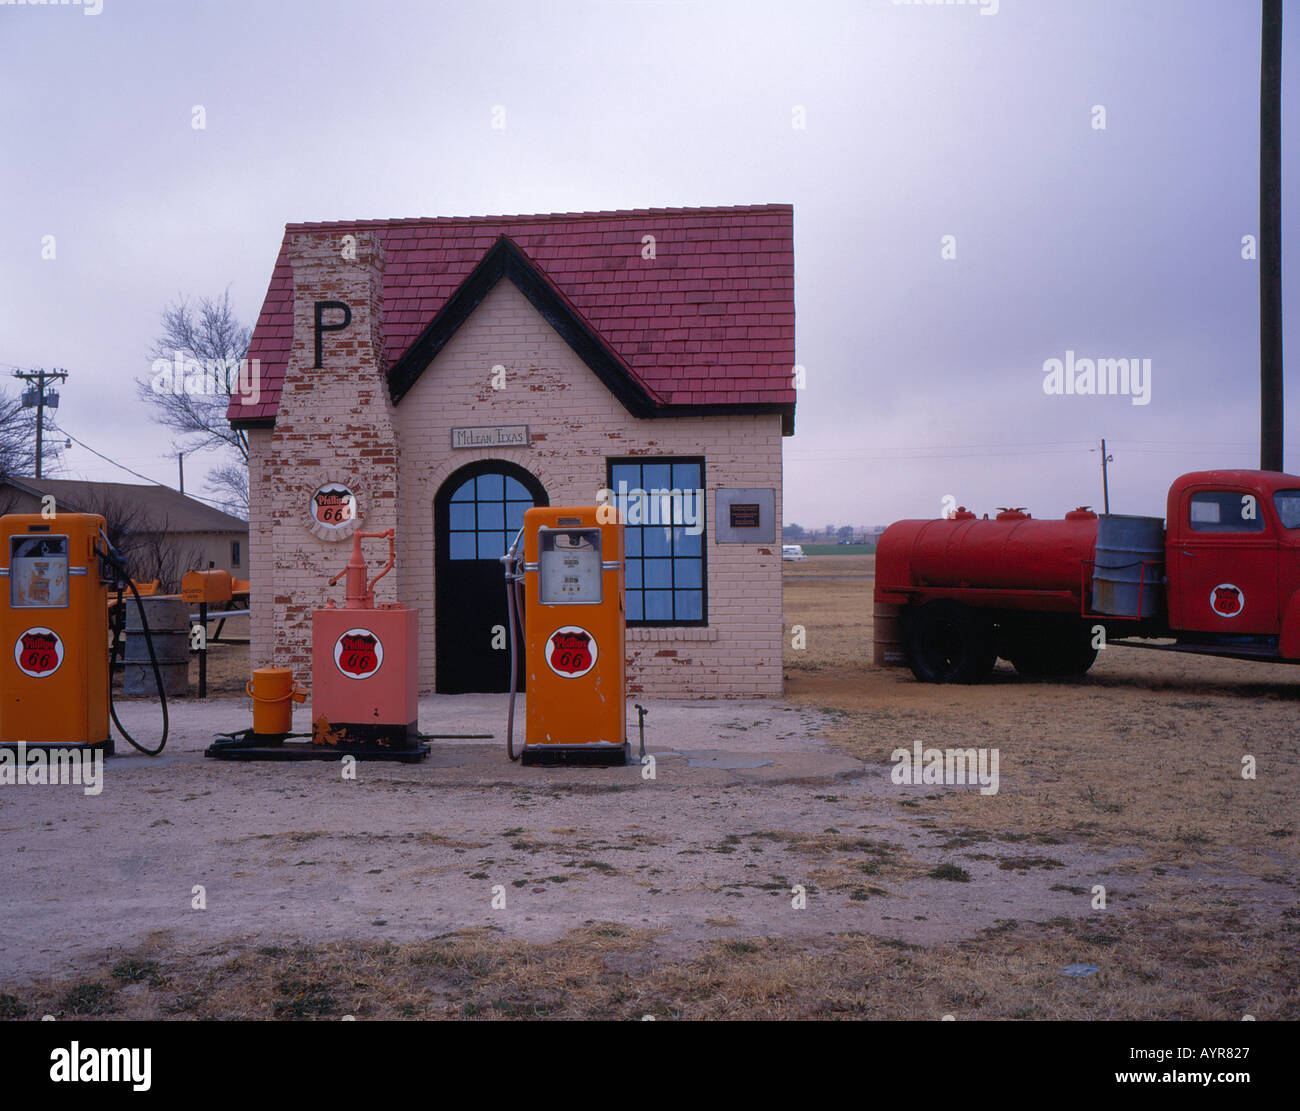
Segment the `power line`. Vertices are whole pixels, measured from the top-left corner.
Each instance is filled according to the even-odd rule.
[[[47,407],[56,408],[58,404],[58,393],[52,390],[47,395],[47,383],[57,383],[65,381],[68,376],[68,371],[58,368],[48,372],[41,368],[30,370],[15,368],[10,372],[15,379],[36,383],[24,393],[22,400],[23,408],[36,408],[35,478],[42,478],[44,448],[43,448],[45,413]]]
[[[848,451],[842,454],[813,455],[792,453],[785,458],[790,462],[820,462],[824,463],[869,460],[912,460],[916,461],[952,459],[970,459],[991,457],[1008,458],[1020,458],[1051,455],[1075,455],[1081,452],[1082,448],[1065,448],[1054,450],[1022,451],[991,451],[958,453],[936,449],[930,454],[919,454],[913,451],[895,452]]]
[[[104,455],[63,429],[59,427],[58,432],[101,459],[122,470],[151,484],[170,490],[175,489],[167,484],[151,478],[133,470]],[[182,494],[181,496],[201,501],[214,507],[226,511],[221,502],[191,494]]]

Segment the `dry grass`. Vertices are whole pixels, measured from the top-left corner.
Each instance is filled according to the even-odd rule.
[[[916,682],[906,669],[877,669],[871,665],[871,583],[809,581],[811,559],[786,579],[786,626],[805,625],[807,650],[786,652],[787,693],[791,699],[830,709],[835,719],[831,739],[861,760],[887,765],[891,751],[920,739],[926,747],[997,747],[1003,787],[995,797],[950,790],[922,800],[918,809],[935,822],[991,833],[1050,834],[1107,846],[1140,845],[1148,855],[1205,861],[1233,848],[1234,867],[1248,866],[1254,874],[1296,873],[1300,864],[1300,764],[1294,723],[1300,704],[1300,669],[1110,647],[1083,681],[1048,683],[1023,681],[1003,662],[990,683],[972,687],[938,687]],[[873,570],[874,557],[827,557],[827,562],[859,565],[859,574]],[[1256,779],[1242,778],[1242,758],[1250,754],[1257,764]]]
[[[155,947],[75,984],[47,980],[0,1000],[9,1017],[69,1016],[135,1019],[339,1019],[447,1018],[700,1019],[938,1018],[949,1013],[960,1019],[1238,1019],[1247,1012],[1259,1019],[1300,1019],[1296,990],[1300,919],[1290,916],[1276,932],[1249,930],[1236,908],[1171,904],[1147,913],[1112,919],[1057,920],[1041,925],[1004,922],[965,943],[927,948],[864,935],[839,935],[811,945],[784,938],[735,938],[711,943],[688,955],[666,946],[654,931],[592,922],[547,945],[510,942],[488,927],[414,944],[354,943],[254,947],[240,942],[158,960]],[[1094,963],[1101,971],[1087,978],[1066,977],[1061,969],[1075,963]]]

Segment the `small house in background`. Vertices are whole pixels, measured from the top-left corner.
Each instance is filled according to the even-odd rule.
[[[0,476],[0,513],[41,513],[47,496],[53,496],[55,512],[99,514],[105,518],[110,539],[125,556],[134,578],[141,581],[159,581],[162,592],[179,590],[180,579],[186,570],[214,568],[228,570],[234,578],[248,579],[248,523],[165,486],[6,476]]]

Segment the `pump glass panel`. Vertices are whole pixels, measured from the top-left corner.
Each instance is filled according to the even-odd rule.
[[[66,608],[69,604],[68,537],[52,535],[19,535],[10,537],[10,608]]]
[[[599,604],[602,599],[601,533],[599,528],[563,529],[540,529],[538,540],[539,597],[542,604]]]

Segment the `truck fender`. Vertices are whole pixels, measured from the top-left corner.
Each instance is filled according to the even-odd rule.
[[[1288,600],[1282,616],[1281,633],[1279,640],[1279,653],[1281,657],[1291,659],[1300,659],[1300,591],[1295,591]]]

